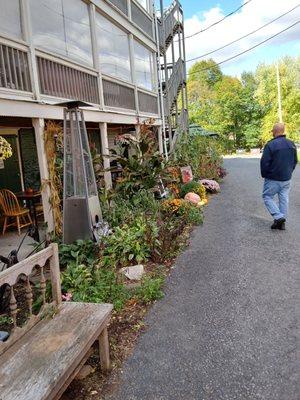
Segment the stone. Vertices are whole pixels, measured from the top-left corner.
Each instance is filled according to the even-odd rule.
[[[80,370],[76,376],[75,379],[79,380],[83,380],[84,379],[92,373],[93,373],[95,369],[91,366],[87,364],[85,364]]]
[[[9,333],[5,331],[0,331],[0,341],[2,341],[2,342],[6,340],[9,336]]]
[[[120,271],[121,275],[122,274],[130,280],[136,281],[140,281],[142,278],[145,272],[144,271],[144,266],[142,265],[135,265],[137,266],[133,266],[122,268]]]

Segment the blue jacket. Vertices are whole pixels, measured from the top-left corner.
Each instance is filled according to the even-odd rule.
[[[293,172],[297,164],[297,152],[295,144],[290,140],[283,135],[275,138],[269,141],[264,148],[263,155],[261,159],[261,174],[263,178],[266,178],[271,180],[284,181],[290,180]]]

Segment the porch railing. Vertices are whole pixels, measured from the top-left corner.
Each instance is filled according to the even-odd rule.
[[[158,103],[157,96],[145,93],[145,92],[138,91],[139,109],[142,112],[144,112],[152,114],[158,114]]]
[[[0,87],[22,91],[31,92],[32,88],[30,78],[28,59],[28,54],[24,51],[2,44],[0,44]]]
[[[174,34],[182,22],[179,17],[180,15],[180,8],[179,3],[175,0],[168,9],[164,12],[163,17],[163,24],[162,21],[159,25],[159,39],[161,50],[162,52],[165,46],[166,50],[171,42],[171,41]]]
[[[99,98],[97,81],[97,77],[84,72],[41,57],[37,57],[37,61],[39,77],[40,89],[42,94],[60,98],[73,99],[99,104]]]
[[[168,91],[169,107],[170,111],[171,110],[177,98],[181,88],[185,80],[184,71],[184,61],[180,58],[179,58],[173,68],[172,73],[170,77],[166,86],[166,90]]]
[[[103,79],[102,82],[103,88],[104,104],[109,107],[114,107],[135,110],[135,102],[134,89],[108,80]]]

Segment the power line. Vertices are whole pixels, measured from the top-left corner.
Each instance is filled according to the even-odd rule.
[[[193,37],[201,33],[206,31],[220,23],[237,12],[253,0],[247,0],[247,1],[236,9],[229,13],[219,20],[203,29],[199,31],[185,37],[185,39],[187,39],[191,37]]]
[[[193,61],[198,59],[203,58],[214,53],[223,49],[247,37],[259,31],[264,28],[280,19],[290,13],[296,9],[300,6],[300,4],[297,5],[288,11],[276,18],[258,28],[252,31],[245,35],[238,38],[233,41],[229,42],[229,43],[218,48],[209,52],[194,58],[190,59],[185,62],[188,62]]]
[[[290,29],[300,23],[300,20],[279,32],[269,37],[263,41],[243,51],[218,63],[216,63],[216,65],[220,65],[224,63],[232,60],[256,48],[260,46],[270,40],[276,37]],[[193,75],[199,72],[211,69],[212,68],[205,68],[192,72],[191,72],[186,75]]]

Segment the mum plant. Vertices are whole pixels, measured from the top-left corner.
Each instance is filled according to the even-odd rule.
[[[5,160],[10,157],[12,156],[12,150],[11,146],[7,140],[4,137],[0,136],[0,159]]]

